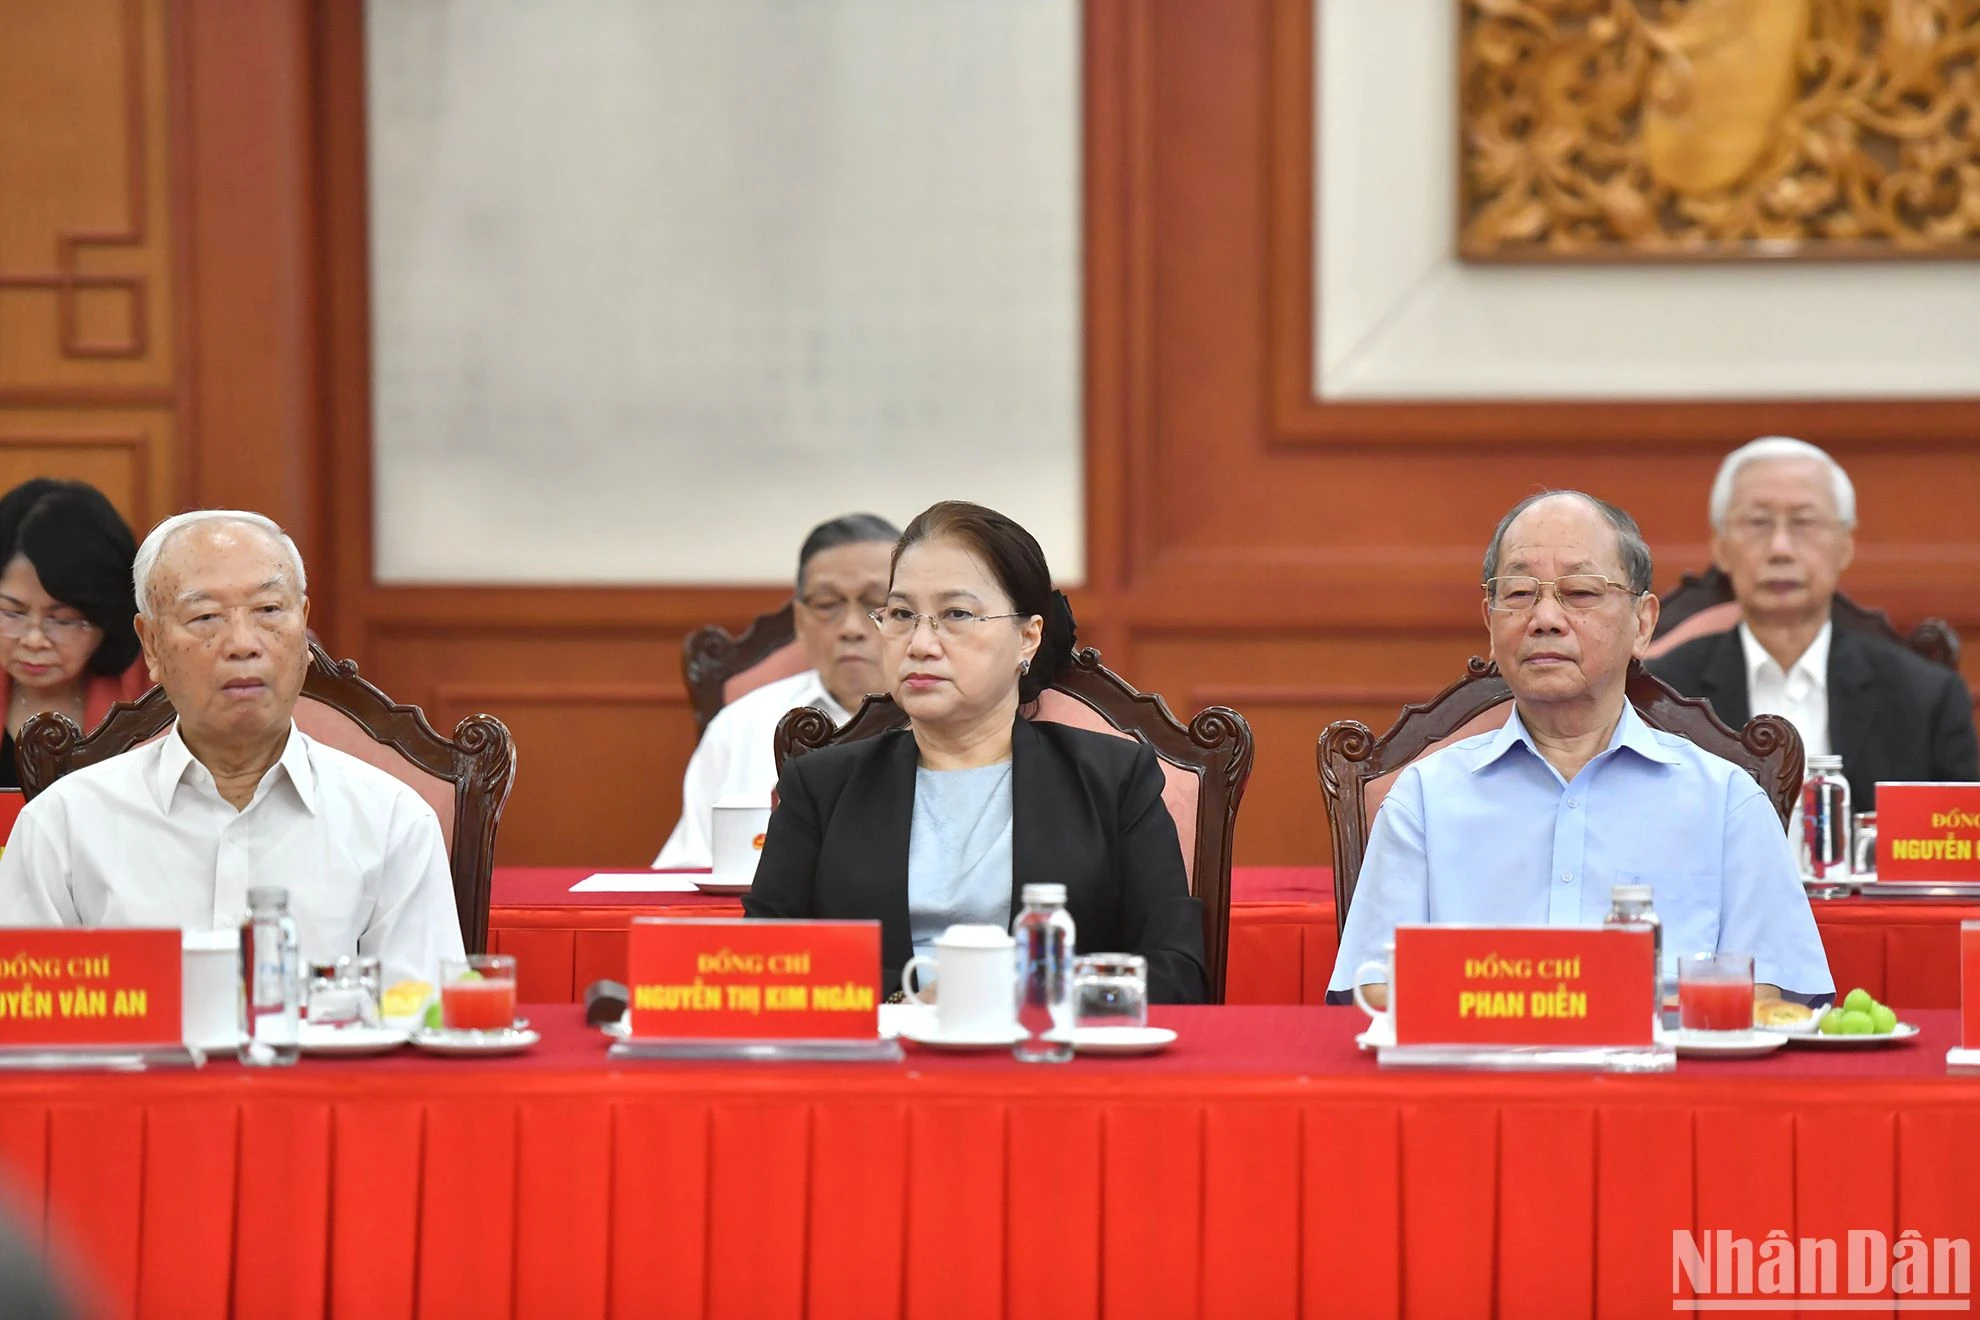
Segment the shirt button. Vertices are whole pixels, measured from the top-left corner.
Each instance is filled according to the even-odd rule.
[[[1563,884],[1571,883],[1573,878],[1572,873],[1563,871],[1560,878]]]
[[[1577,800],[1573,798],[1568,798],[1565,805],[1571,810],[1575,809],[1577,806]]]

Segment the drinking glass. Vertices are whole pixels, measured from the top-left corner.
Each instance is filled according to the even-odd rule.
[[[512,955],[483,955],[442,959],[440,993],[444,1028],[455,1031],[500,1031],[512,1027],[516,1017],[516,960]]]
[[[1687,954],[1678,960],[1678,979],[1681,1026],[1688,1030],[1719,1031],[1743,1031],[1752,1029],[1754,1001],[1753,956],[1740,953]]]
[[[1141,1028],[1147,1026],[1147,962],[1143,956],[1121,953],[1102,953],[1077,957],[1074,966],[1074,996],[1077,1026],[1081,1028]]]

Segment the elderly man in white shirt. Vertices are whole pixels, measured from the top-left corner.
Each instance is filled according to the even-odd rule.
[[[767,800],[777,782],[774,754],[774,731],[785,714],[798,707],[817,706],[839,724],[847,720],[867,693],[887,687],[878,667],[878,634],[867,615],[886,603],[892,549],[900,533],[891,523],[873,514],[851,514],[812,528],[800,551],[794,614],[794,632],[813,668],[752,690],[723,707],[709,724],[685,771],[682,816],[652,865],[658,869],[693,869],[711,866],[710,833],[715,802],[729,795],[753,795]]]
[[[206,510],[179,515],[152,529],[134,561],[137,626],[151,678],[164,688],[179,718],[163,738],[65,776],[23,809],[0,863],[0,926],[135,926],[222,929],[243,920],[250,885],[285,886],[307,961],[355,953],[379,956],[387,981],[434,978],[440,960],[464,950],[438,817],[413,789],[385,772],[307,737],[292,721],[308,663],[306,573],[294,544],[273,522],[255,513]]]

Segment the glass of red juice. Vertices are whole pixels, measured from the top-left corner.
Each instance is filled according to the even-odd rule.
[[[1688,1030],[1719,1031],[1752,1030],[1755,995],[1752,955],[1736,953],[1713,953],[1682,956],[1678,961],[1678,983],[1681,1027]]]
[[[510,1028],[516,1019],[516,962],[514,956],[482,954],[442,960],[440,992],[443,1026],[452,1031],[498,1031]]]

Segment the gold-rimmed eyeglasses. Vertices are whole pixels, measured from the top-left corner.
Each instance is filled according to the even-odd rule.
[[[0,608],[0,635],[10,639],[21,639],[37,624],[49,642],[58,646],[79,641],[89,636],[96,627],[86,619],[41,615],[19,610]]]
[[[975,625],[998,619],[1018,619],[1031,617],[1023,612],[985,615],[957,606],[948,607],[931,614],[921,614],[901,606],[887,606],[870,612],[868,616],[883,636],[894,639],[904,639],[912,636],[922,622],[926,620],[937,637],[952,638],[964,635]]]
[[[1491,611],[1503,613],[1523,613],[1535,608],[1546,588],[1552,588],[1557,600],[1563,609],[1573,612],[1586,612],[1598,608],[1613,590],[1636,598],[1644,594],[1600,574],[1571,574],[1552,580],[1542,580],[1529,576],[1502,576],[1491,578],[1484,583],[1486,602]]]

